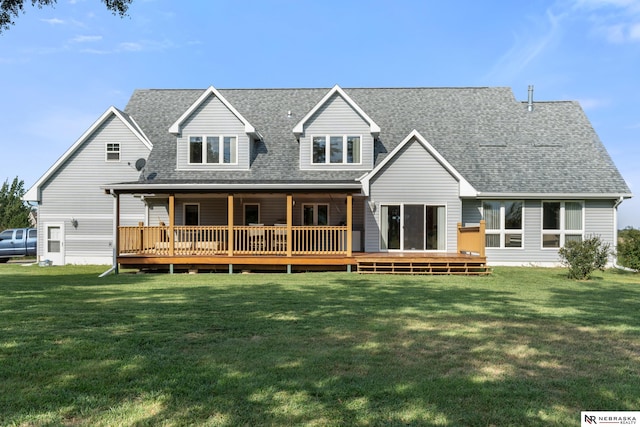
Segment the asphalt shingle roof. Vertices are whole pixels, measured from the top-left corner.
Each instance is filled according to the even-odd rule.
[[[515,100],[511,89],[499,87],[480,87],[476,88],[356,88],[343,90],[382,128],[376,145],[376,165],[413,130],[417,130],[437,150],[480,192],[521,193],[631,193],[578,103],[574,102],[535,102],[533,112],[527,111],[527,104]],[[294,126],[328,93],[329,88],[310,89],[222,89],[218,90],[256,129],[265,138],[256,148],[249,171],[176,171],[176,137],[168,132],[169,127],[202,95],[204,89],[159,89],[137,90],[133,93],[125,110],[138,124],[154,145],[145,169],[147,173],[156,172],[154,183],[225,182],[310,182],[353,182],[363,171],[312,171],[299,169],[299,145],[292,131]]]

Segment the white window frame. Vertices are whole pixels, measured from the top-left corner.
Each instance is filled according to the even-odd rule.
[[[190,165],[238,165],[238,160],[239,140],[238,135],[224,134],[226,135],[218,135],[209,134],[205,135],[189,135],[187,138],[187,163]],[[218,138],[218,148],[219,158],[217,163],[211,163],[207,162],[207,149],[208,143],[207,139],[213,137]],[[229,162],[228,163],[224,162],[224,138],[234,138],[235,142],[235,161]],[[191,143],[192,138],[201,138],[202,142],[201,153],[202,162],[191,162]]]
[[[261,208],[260,203],[255,203],[251,202],[253,203],[243,203],[243,224],[248,225],[246,217],[246,207],[249,206],[257,206],[258,210],[258,219],[256,223],[261,223]]]
[[[565,245],[567,235],[580,235],[582,241],[584,240],[585,234],[585,222],[586,212],[584,200],[543,200],[540,205],[541,227],[541,249],[546,250],[557,250]],[[560,229],[544,229],[544,203],[560,203],[560,211],[559,215],[560,223]],[[566,229],[566,211],[565,209],[566,203],[579,203],[581,206],[581,229]],[[544,235],[559,235],[560,238],[559,247],[544,247]]]
[[[187,214],[186,209],[187,211],[187,206],[195,206],[197,207],[198,219],[198,224],[195,225],[199,226],[201,223],[201,214],[200,203],[194,202],[189,202],[187,203],[183,203],[183,224],[186,225],[186,219]]]
[[[317,134],[311,135],[310,142],[310,161],[312,165],[362,165],[362,161],[363,140],[362,135],[356,134]],[[331,162],[331,137],[335,138],[338,137],[342,138],[342,162]],[[325,162],[314,162],[314,138],[321,137],[325,139]],[[348,156],[348,138],[359,138],[359,152],[358,154],[359,162],[347,162]]]
[[[448,203],[426,203],[382,202],[377,209],[382,212],[382,206],[400,206],[400,212],[400,249],[382,249],[382,243],[381,228],[379,228],[378,247],[379,251],[394,252],[436,253],[446,252],[448,247]],[[419,250],[412,250],[404,248],[405,232],[404,220],[405,214],[405,205],[410,205],[423,206],[423,210],[425,217],[423,217],[423,231],[424,245],[425,249]],[[427,229],[426,216],[428,207],[440,208],[444,208],[444,223],[441,227],[444,229],[443,234],[444,248],[438,249],[426,249],[427,244],[426,240],[427,234]],[[382,222],[382,214],[380,214],[379,221]]]
[[[327,225],[331,224],[330,220],[331,210],[329,203],[303,203],[301,209],[301,216],[303,226],[304,224],[304,217],[305,207],[309,206],[313,206],[314,217],[313,220],[313,225],[304,225],[307,226],[318,226],[318,206],[327,206]]]
[[[117,142],[107,142],[105,145],[105,161],[108,162],[120,162],[122,153],[121,150],[121,144]],[[109,156],[111,154],[117,154],[117,159],[110,159]]]
[[[491,200],[482,200],[482,218],[485,219],[484,206],[485,202],[495,202],[500,203],[499,220],[500,221],[499,228],[493,229],[485,228],[485,235],[500,235],[500,245],[490,247],[485,245],[487,249],[498,249],[523,250],[525,246],[525,241],[524,243],[525,235],[524,231],[525,223],[525,204],[524,200],[497,200],[493,199]],[[505,204],[508,203],[521,203],[522,207],[521,218],[521,229],[506,229],[506,213]],[[521,235],[521,245],[518,247],[510,246],[506,246],[506,235]]]

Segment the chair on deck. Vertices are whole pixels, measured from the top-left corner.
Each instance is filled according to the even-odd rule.
[[[263,228],[264,224],[255,224],[251,223],[248,232],[248,241],[250,250],[256,252],[265,251],[265,229]]]
[[[272,243],[272,249],[276,251],[286,251],[287,247],[287,231],[286,224],[274,224],[275,228],[273,232]]]

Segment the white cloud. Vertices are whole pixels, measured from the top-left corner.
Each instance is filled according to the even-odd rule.
[[[94,42],[99,41],[103,39],[103,37],[98,35],[95,36],[79,35],[70,40],[72,41],[70,42],[77,43],[81,43]]]
[[[49,19],[41,19],[42,22],[45,22],[51,25],[61,25],[66,23],[65,21],[58,18],[51,18]]]
[[[630,27],[629,32],[629,38],[634,41],[640,41],[640,22],[637,23]]]
[[[134,52],[138,52],[144,50],[144,47],[142,43],[136,42],[123,42],[118,45],[118,50],[121,51]]]
[[[546,50],[556,42],[560,35],[560,24],[563,16],[554,14],[549,8],[544,17],[536,18],[531,18],[531,25],[527,25],[527,33],[514,34],[514,42],[512,46],[493,66],[487,77],[489,79],[509,80],[523,71],[526,67],[540,56],[544,54]]]
[[[573,5],[573,11],[580,13],[587,13],[586,18],[591,22],[593,32],[600,35],[605,38],[608,42],[617,44],[628,43],[635,43],[640,42],[640,0],[574,0]]]
[[[579,99],[578,101],[584,110],[592,110],[607,107],[611,105],[611,101],[607,99],[587,98]]]

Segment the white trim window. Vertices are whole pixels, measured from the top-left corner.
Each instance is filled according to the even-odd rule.
[[[561,247],[570,241],[582,241],[584,234],[584,202],[580,201],[542,201],[542,249],[556,249]]]
[[[447,230],[446,205],[408,204],[382,204],[380,208],[380,250],[385,251],[446,251]]]
[[[487,200],[483,202],[483,217],[485,221],[485,248],[523,248],[523,242],[524,204],[522,201],[507,201]]]
[[[120,161],[121,149],[120,143],[106,143],[105,152],[105,160],[109,162],[118,162]]]
[[[311,138],[312,143],[311,158],[312,164],[361,164],[362,152],[361,136],[351,135],[316,135]]]
[[[302,206],[302,210],[303,226],[320,226],[329,225],[329,212],[330,214],[329,204],[323,203],[304,203]]]
[[[188,164],[237,164],[237,136],[230,136],[221,135],[217,136],[189,136],[189,143]]]
[[[244,203],[243,207],[244,225],[256,224],[260,223],[260,203]]]
[[[185,203],[183,206],[183,219],[184,225],[188,226],[190,225],[195,226],[200,225],[200,203]]]

